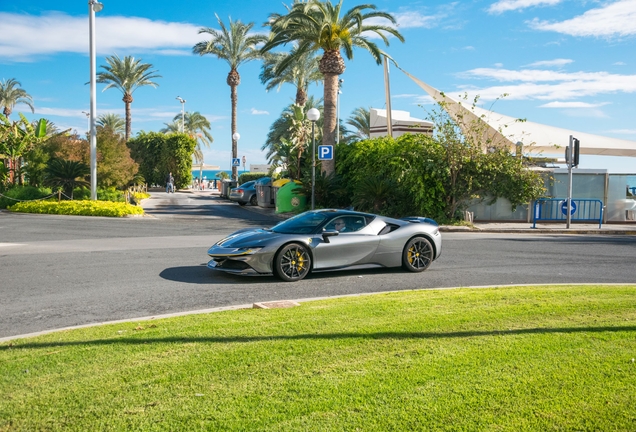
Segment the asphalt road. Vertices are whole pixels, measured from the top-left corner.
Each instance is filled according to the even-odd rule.
[[[315,274],[297,283],[283,283],[272,277],[241,277],[213,272],[206,268],[207,247],[233,230],[249,226],[272,226],[277,220],[220,199],[178,193],[155,196],[145,207],[150,217],[121,219],[0,213],[0,338],[77,325],[266,301],[425,288],[511,284],[572,283],[636,283],[634,264],[636,241],[634,236],[610,236],[462,233],[443,233],[443,254],[426,272],[414,274],[395,269],[379,269]]]

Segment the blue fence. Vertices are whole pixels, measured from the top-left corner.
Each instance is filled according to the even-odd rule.
[[[537,221],[567,221],[567,199],[554,198],[552,199],[540,199],[534,202],[533,223],[532,228],[536,228]],[[602,225],[603,215],[603,204],[601,200],[593,199],[571,199],[571,221],[598,221],[600,229]]]

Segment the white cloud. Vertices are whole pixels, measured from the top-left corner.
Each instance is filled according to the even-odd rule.
[[[433,15],[424,15],[418,12],[413,11],[411,12],[402,12],[394,13],[393,15],[397,22],[398,28],[402,29],[409,28],[432,28],[436,26],[439,22],[439,16]],[[387,20],[380,20],[386,25]]]
[[[636,35],[636,0],[620,0],[600,8],[588,10],[584,14],[571,19],[559,22],[553,22],[543,21],[536,18],[528,23],[534,29],[546,31],[552,31],[573,36],[595,36],[600,37],[623,36]]]
[[[526,66],[531,67],[561,67],[574,62],[574,60],[568,59],[555,59],[553,60],[537,61]]]
[[[619,134],[636,135],[636,129],[615,129],[613,130],[609,130],[607,131],[608,133]]]
[[[613,65],[619,66],[623,66],[627,64],[626,63],[621,61],[613,63]]]
[[[504,66],[504,64],[502,63],[495,63],[494,66],[498,68],[500,68]]]
[[[0,13],[0,19],[3,28],[0,34],[0,58],[16,61],[31,61],[37,56],[68,52],[87,54],[89,49],[87,18],[70,16],[66,14],[55,12],[49,12],[40,16],[6,13]],[[115,16],[102,18],[98,16],[95,27],[96,35],[96,47],[98,54],[111,54],[116,51],[132,49],[146,51],[159,51],[173,55],[184,55],[191,47],[203,38],[198,33],[199,26],[186,23],[171,23],[163,21],[154,21],[144,18]]]
[[[504,12],[525,9],[530,7],[541,6],[550,6],[555,5],[561,2],[563,0],[500,0],[495,3],[491,4],[488,10],[489,13],[494,14],[499,14]]]
[[[607,102],[594,104],[577,101],[567,102],[563,102],[555,101],[539,106],[541,108],[580,108],[584,109],[600,107],[608,104]]]
[[[569,73],[541,70],[521,70],[517,71],[504,69],[478,68],[459,74],[464,77],[487,79],[492,79],[506,84],[482,88],[474,86],[461,86],[460,90],[473,95],[478,94],[484,100],[494,100],[507,93],[506,100],[522,100],[526,99],[549,100],[568,100],[608,93],[636,93],[636,75],[621,75],[604,72],[579,72]]]
[[[267,111],[262,110],[258,110],[254,108],[251,108],[251,111],[250,111],[252,115],[269,115],[269,112]]]

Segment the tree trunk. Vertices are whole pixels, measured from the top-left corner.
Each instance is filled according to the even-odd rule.
[[[297,105],[301,107],[305,107],[304,106],[307,100],[307,95],[304,89],[300,86],[297,89],[295,102],[296,104]]]
[[[232,158],[238,158],[238,142],[234,139],[234,135],[237,130],[237,86],[232,84],[231,89],[231,114],[232,154]],[[238,180],[238,167],[232,165],[232,180]]]
[[[335,144],[337,121],[336,103],[337,99],[338,83],[338,74],[328,73],[324,75],[324,110],[323,133],[322,145],[329,145],[334,147],[333,156],[332,160],[323,160],[322,165],[323,171],[328,175],[329,175],[335,172]]]
[[[127,142],[131,134],[131,104],[133,100],[132,96],[129,94],[125,94],[122,100],[125,102],[125,113],[126,127],[125,138]]]

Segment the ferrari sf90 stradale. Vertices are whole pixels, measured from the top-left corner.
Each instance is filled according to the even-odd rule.
[[[230,273],[245,275],[276,275],[284,281],[299,281],[312,272],[350,268],[373,267],[402,267],[409,272],[420,272],[426,270],[432,262],[440,256],[442,247],[441,235],[437,223],[431,219],[420,217],[397,219],[377,215],[346,210],[323,209],[305,212],[280,223],[271,228],[245,229],[237,231],[210,247],[207,254],[212,258],[208,264],[209,268]]]

